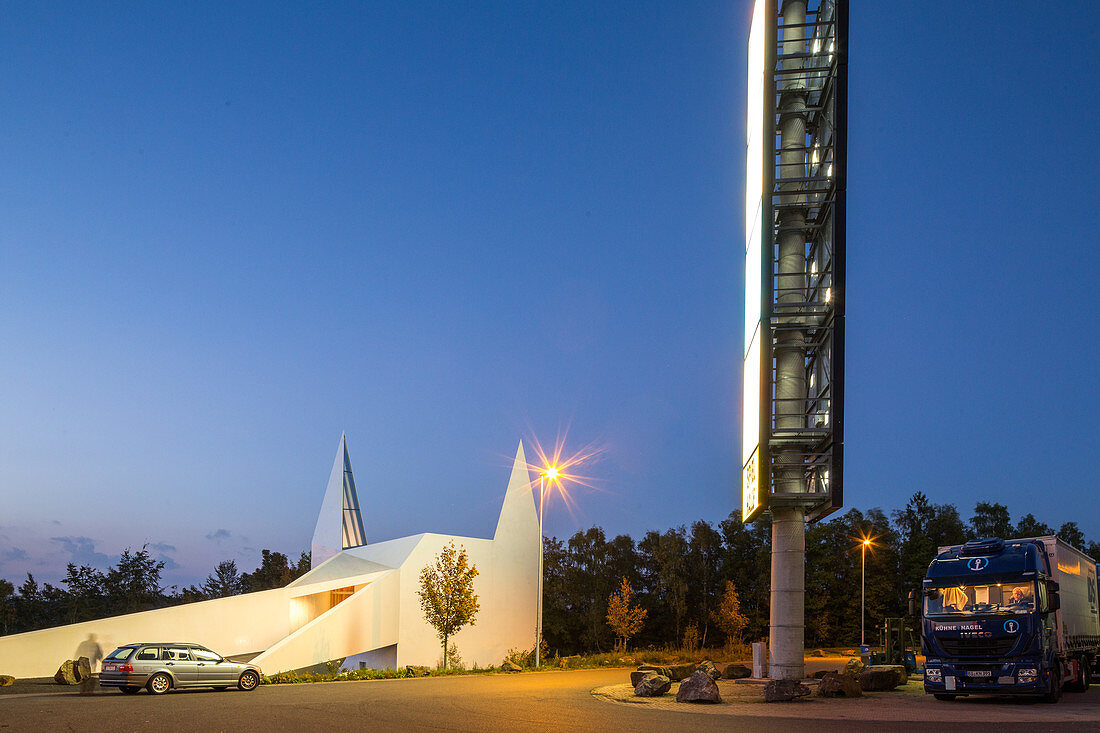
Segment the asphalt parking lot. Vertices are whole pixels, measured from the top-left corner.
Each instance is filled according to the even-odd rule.
[[[1100,685],[1082,694],[1066,694],[1062,702],[1053,705],[991,698],[968,698],[944,703],[925,695],[915,679],[903,689],[852,700],[807,699],[787,704],[764,704],[753,690],[732,692],[732,682],[722,689],[727,702],[719,706],[678,705],[668,696],[654,704],[635,702],[625,695],[618,699],[610,692],[623,686],[629,670],[588,670],[266,686],[253,692],[188,690],[157,697],[144,693],[129,697],[111,689],[89,697],[47,682],[22,681],[0,693],[0,730],[84,729],[102,731],[164,730],[254,731],[259,730],[313,730],[320,727],[404,730],[488,731],[573,731],[734,729],[741,731],[866,731],[923,730],[933,723],[935,731],[975,731],[975,724],[996,731],[1100,730]]]

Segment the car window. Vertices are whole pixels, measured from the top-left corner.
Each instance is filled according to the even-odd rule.
[[[171,647],[163,649],[161,656],[161,660],[178,661],[191,661],[191,655],[189,649],[182,647]]]
[[[139,652],[136,659],[140,661],[153,660],[157,660],[159,657],[159,648],[151,647],[146,647]]]
[[[207,649],[198,647],[192,647],[196,660],[200,662],[216,663],[221,660],[220,656]]]
[[[121,647],[112,652],[105,658],[112,660],[125,660],[130,658],[134,651],[134,648],[130,647]]]

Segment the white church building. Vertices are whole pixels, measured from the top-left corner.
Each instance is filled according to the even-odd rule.
[[[230,657],[248,657],[267,674],[301,669],[343,657],[345,669],[402,667],[406,665],[435,666],[442,656],[441,642],[423,616],[418,598],[419,574],[450,541],[465,549],[480,573],[473,582],[480,606],[475,622],[452,637],[464,661],[486,666],[499,664],[510,649],[532,649],[535,636],[540,538],[533,491],[522,444],[518,448],[493,538],[487,539],[427,533],[370,544],[367,540],[346,442],[342,436],[310,548],[312,569],[285,587],[0,637],[0,671],[19,677],[51,677],[63,660],[72,658],[78,645],[93,633],[106,653],[120,645],[138,642],[175,641],[198,643]]]

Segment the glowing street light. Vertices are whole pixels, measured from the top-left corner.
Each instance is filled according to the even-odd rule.
[[[560,482],[561,473],[558,467],[554,465],[550,465],[540,472],[539,519],[539,536],[540,540],[539,555],[538,590],[536,622],[535,657],[535,669],[540,668],[540,653],[543,604],[543,560],[544,548],[543,519],[545,500],[545,490],[547,481],[549,481],[552,489],[554,482]]]
[[[863,538],[860,545],[861,551],[861,652],[865,642],[865,583],[865,556],[867,548],[873,544],[871,538]]]

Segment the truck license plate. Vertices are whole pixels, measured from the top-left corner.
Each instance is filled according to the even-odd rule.
[[[950,691],[956,689],[956,676],[944,676],[945,685],[945,689]]]
[[[992,671],[986,671],[974,670],[967,672],[967,676],[974,677],[992,677]]]

